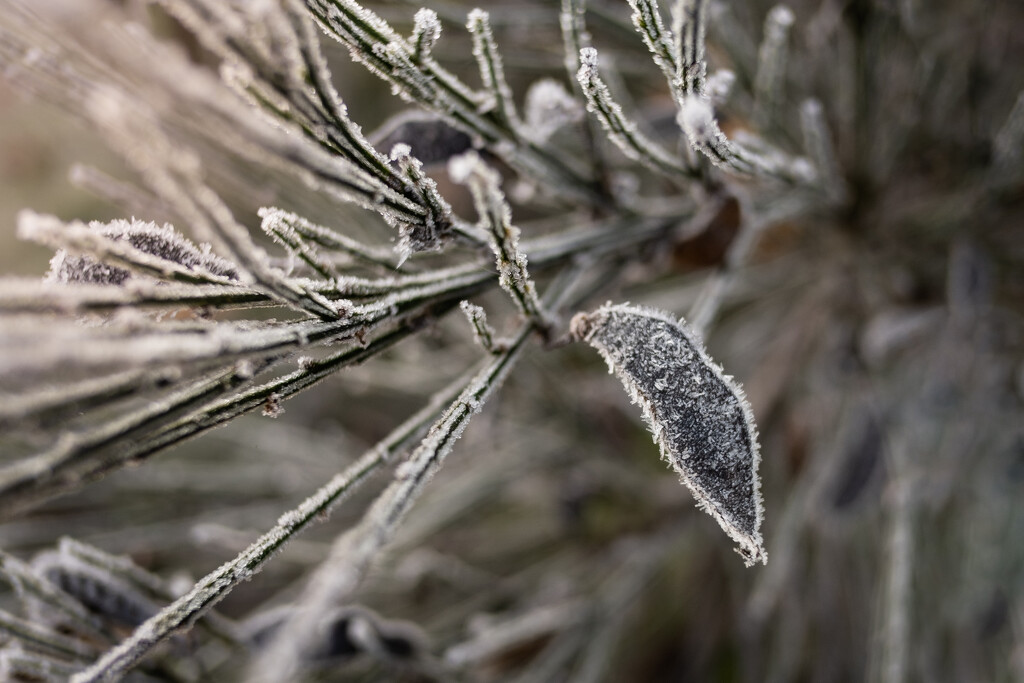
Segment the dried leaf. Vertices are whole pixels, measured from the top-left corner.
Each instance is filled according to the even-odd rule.
[[[708,357],[698,336],[683,323],[662,312],[634,306],[608,304],[592,313],[576,315],[572,323],[573,336],[594,346],[609,364],[610,371],[619,376],[634,402],[639,403],[662,454],[680,474],[701,508],[708,512],[737,543],[747,565],[767,561],[760,530],[763,515],[758,468],[760,460],[756,429],[751,411],[741,389]]]

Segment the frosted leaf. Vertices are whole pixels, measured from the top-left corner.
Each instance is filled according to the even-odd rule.
[[[369,137],[372,143],[377,149],[392,149],[395,144],[403,143],[411,147],[411,153],[427,167],[445,163],[452,157],[465,152],[473,147],[472,141],[469,135],[448,125],[440,118],[432,114],[418,110],[411,110],[397,114],[387,121]]]
[[[524,112],[525,120],[523,135],[537,144],[543,144],[557,131],[568,124],[578,122],[582,117],[583,113],[579,103],[569,94],[561,83],[552,79],[542,79],[531,85],[526,95]]]
[[[674,467],[695,497],[699,507],[708,512],[737,544],[747,566],[768,560],[760,532],[763,512],[758,471],[760,457],[753,415],[740,387],[709,358],[699,338],[687,325],[662,312],[634,306],[608,304],[590,314],[580,313],[572,321],[572,335],[596,348],[623,383],[634,402],[639,404],[664,458]]]
[[[110,622],[123,626],[135,627],[156,613],[158,609],[155,603],[121,578],[99,567],[88,563],[66,552],[47,552],[36,557],[32,562],[33,570],[52,584],[74,598],[91,612]]]
[[[91,222],[86,226],[77,222],[66,224],[53,217],[23,211],[19,216],[19,237],[57,246],[62,244],[75,245],[74,251],[86,251],[120,263],[135,265],[153,274],[172,275],[178,273],[193,273],[198,279],[239,280],[238,270],[233,264],[211,253],[208,246],[198,247],[168,225],[158,226],[154,223],[136,220],[114,220],[109,223]],[[81,282],[120,285],[132,275],[128,269],[102,261],[91,255],[74,255],[60,248],[50,263],[49,280],[62,283]]]

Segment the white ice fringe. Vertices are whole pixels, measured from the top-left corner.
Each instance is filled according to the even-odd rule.
[[[422,8],[414,15],[414,26],[410,41],[413,47],[413,60],[418,63],[428,56],[441,35],[442,27],[436,12],[428,8]]]

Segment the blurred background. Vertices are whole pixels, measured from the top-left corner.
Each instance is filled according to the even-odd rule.
[[[425,648],[466,681],[1023,681],[1024,670],[1024,147],[1024,33],[1024,7],[1017,1],[796,0],[782,119],[795,124],[804,97],[822,100],[850,197],[837,209],[793,216],[767,226],[707,336],[708,352],[745,386],[761,432],[767,566],[746,569],[714,521],[700,511],[664,461],[618,382],[589,348],[531,349],[507,384],[474,421],[359,593],[359,604],[421,630]],[[481,356],[463,319],[452,316],[396,348],[289,401],[280,417],[251,416],[0,524],[0,548],[26,560],[68,536],[131,559],[175,585],[186,586],[234,555]],[[126,211],[72,185],[68,174],[77,163],[130,179],[124,163],[72,113],[30,98],[0,76],[0,268],[5,275],[42,276],[52,252],[15,239],[16,213],[23,208],[84,220],[122,218]],[[667,136],[673,113],[663,80],[630,24],[627,3],[590,0],[587,21],[610,83],[652,134]],[[356,521],[389,477],[380,476],[228,597],[219,611],[242,623],[293,599],[336,535]],[[216,153],[210,175],[241,221],[258,231],[257,207],[275,204],[388,241],[389,233],[370,218]],[[487,2],[516,98],[539,77],[565,78],[556,2]],[[718,113],[729,132],[751,129],[749,89],[768,2],[713,2],[708,32],[710,66],[736,72],[736,92]],[[722,254],[691,249],[636,262],[606,298],[687,313]],[[369,131],[405,106],[334,43],[323,40],[339,90],[355,120]],[[473,64],[462,22],[472,3],[432,3],[446,27],[435,56],[471,81]],[[427,673],[363,657],[322,667],[317,680],[421,680]],[[203,662],[196,679],[232,681],[244,671],[244,655],[201,643],[181,657]],[[183,30],[155,9],[134,3],[95,2],[88,11],[153,23],[163,38],[195,46]],[[527,236],[546,232],[559,215],[513,202],[513,216]],[[90,25],[70,3],[52,2],[56,25],[82,41]],[[609,162],[642,192],[668,191],[608,147]],[[371,5],[406,34],[418,3],[389,2]],[[744,186],[743,221],[770,211],[772,198]],[[437,171],[442,192],[468,217],[464,195]],[[799,146],[795,125],[763,133],[783,146]],[[499,293],[481,300],[490,311],[510,311]]]

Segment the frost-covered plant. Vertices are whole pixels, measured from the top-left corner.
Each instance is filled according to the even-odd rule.
[[[11,680],[419,680],[714,680],[742,671],[749,680],[879,680],[1011,678],[1021,663],[989,656],[1020,647],[1024,546],[997,541],[1019,527],[1021,421],[1020,271],[1024,70],[994,70],[1022,49],[991,53],[996,20],[1024,19],[1018,8],[961,23],[955,3],[795,2],[791,7],[690,0],[582,0],[489,7],[366,5],[350,0],[175,0],[38,4],[10,0],[0,8],[2,80],[79,118],[123,159],[132,181],[79,167],[74,180],[120,209],[118,219],[83,221],[21,210],[16,234],[55,251],[46,277],[0,279],[0,534],[0,575],[13,590],[0,608],[0,673]],[[373,93],[356,91],[345,51],[407,105],[364,134]],[[710,535],[672,473],[657,467],[649,439],[729,539]],[[593,346],[637,406],[615,399]],[[984,637],[962,638],[972,610],[982,610]],[[112,525],[89,516],[121,509],[140,518]],[[717,553],[732,542],[751,571]]]

